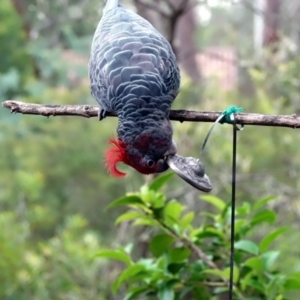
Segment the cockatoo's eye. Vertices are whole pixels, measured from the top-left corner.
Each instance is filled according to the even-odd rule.
[[[152,160],[148,160],[147,162],[147,166],[151,168],[151,166],[152,168],[155,162]]]

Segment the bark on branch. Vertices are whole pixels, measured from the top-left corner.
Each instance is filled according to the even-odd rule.
[[[2,106],[11,110],[11,113],[16,113],[47,116],[45,117],[54,116],[79,116],[88,118],[93,117],[97,117],[99,109],[99,107],[95,105],[45,105],[8,100],[3,102]],[[285,127],[294,128],[300,128],[300,115],[293,114],[291,115],[267,115],[251,113],[239,113],[235,115],[236,124],[252,125]],[[182,122],[186,121],[193,122],[213,122],[220,116],[220,112],[199,111],[183,110],[172,110],[170,114],[170,119],[174,121],[178,121]],[[108,112],[107,116],[117,116]]]

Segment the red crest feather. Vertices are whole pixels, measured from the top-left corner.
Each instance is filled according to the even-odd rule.
[[[116,165],[118,162],[122,162],[126,164],[128,164],[128,160],[127,160],[125,147],[123,142],[119,140],[112,138],[109,140],[109,144],[113,146],[113,147],[107,150],[105,154],[106,166],[109,173],[114,177],[123,177],[127,174],[123,172],[121,172],[117,169]]]

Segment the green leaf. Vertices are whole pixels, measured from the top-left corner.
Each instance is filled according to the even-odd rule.
[[[167,251],[170,246],[174,241],[174,238],[169,235],[165,234],[161,234],[153,237],[149,244],[149,249],[153,256],[158,257]]]
[[[225,275],[223,270],[211,269],[207,269],[205,270],[204,270],[200,273],[205,274],[214,275],[218,277],[220,277],[224,279],[229,279],[223,276],[226,276],[226,273]]]
[[[248,214],[251,212],[251,204],[247,202],[244,202],[243,204],[236,209],[236,213],[239,215],[243,215]]]
[[[168,271],[173,274],[177,274],[182,268],[186,266],[186,263],[172,263],[168,265]]]
[[[128,212],[127,212],[121,215],[116,219],[115,224],[118,224],[122,222],[134,219],[142,218],[147,217],[139,212],[135,211],[130,211]]]
[[[261,259],[264,270],[270,270],[270,269],[278,257],[280,253],[279,251],[270,251],[266,252],[261,255]]]
[[[224,239],[224,233],[220,230],[219,230],[214,227],[210,226],[205,226],[199,234],[197,234],[197,238],[200,239],[205,238],[218,237],[222,239]]]
[[[245,223],[246,225],[246,220],[242,219],[235,219],[235,230],[237,234],[239,230],[244,227]]]
[[[287,276],[289,277],[298,278],[296,279],[300,280],[300,272],[294,272],[296,273],[292,273]]]
[[[226,203],[224,201],[217,197],[210,195],[204,195],[200,197],[200,199],[211,204],[217,208],[218,210],[223,211],[226,206]]]
[[[115,200],[116,201],[111,202],[107,207],[107,208],[111,208],[119,206],[127,205],[132,204],[144,204],[140,197],[135,195],[128,195],[130,196],[125,196]]]
[[[251,225],[253,226],[263,222],[273,223],[276,219],[276,213],[270,210],[264,210],[255,214],[251,221]]]
[[[229,267],[223,270],[209,269],[208,269],[201,272],[201,273],[214,275],[222,278],[228,280],[230,277],[230,269]],[[235,265],[234,267],[233,282],[236,283],[238,281],[239,277],[239,270]]]
[[[236,240],[238,240],[240,239],[247,234],[247,233],[251,228],[251,227],[245,219],[236,219],[235,222],[235,229],[236,227],[235,234]]]
[[[229,288],[227,287],[218,287],[214,289],[213,294],[213,295],[217,296],[215,295],[220,295],[225,293],[228,292]],[[207,300],[209,299],[211,298],[207,298]],[[247,300],[249,300],[248,298]]]
[[[259,248],[260,252],[262,252],[266,251],[270,244],[280,235],[285,232],[290,228],[287,227],[282,227],[270,233],[263,238],[259,244]]]
[[[127,280],[130,279],[139,273],[146,270],[144,266],[135,264],[136,265],[132,265],[127,268],[120,274],[115,282],[114,282],[112,287],[113,293],[117,293],[116,292],[122,283]]]
[[[151,258],[141,258],[140,260],[139,258],[138,264],[144,266],[147,270],[152,268],[154,265],[154,260]]]
[[[168,253],[169,261],[171,263],[177,262],[181,262],[187,259],[189,256],[191,252],[188,248],[182,247],[178,248],[174,248],[170,249]]]
[[[155,208],[151,207],[152,212],[155,219],[161,220],[163,217],[164,215],[163,211],[164,213],[164,209],[163,207],[157,208]]]
[[[158,293],[158,299],[161,300],[171,300],[175,299],[175,294],[172,288],[168,286],[165,285],[165,286],[160,289]]]
[[[254,255],[258,255],[259,253],[259,249],[257,245],[253,242],[248,240],[241,240],[237,242],[236,242],[234,246],[235,249],[243,251]]]
[[[277,273],[279,274],[275,274],[272,278],[270,282],[268,283],[268,287],[269,287],[271,291],[272,287],[272,286],[276,288],[278,292],[284,284],[286,280],[286,278],[287,276],[283,274]],[[277,295],[274,295],[274,299],[275,297]]]
[[[267,298],[266,300],[271,300],[275,299],[285,282],[286,276],[281,274],[275,274],[268,283],[267,286],[266,292]]]
[[[124,250],[125,253],[130,254],[132,252],[134,245],[133,243],[129,243],[127,244],[123,247],[121,248],[122,247],[118,247],[120,248],[123,250]]]
[[[248,266],[249,267],[253,270],[258,271],[256,272],[260,272],[264,269],[263,268],[262,262],[260,257],[250,257],[250,258],[246,260],[243,264],[244,266]]]
[[[161,175],[157,177],[153,180],[149,186],[149,189],[154,191],[158,191],[174,174],[175,173],[168,173]]]
[[[233,273],[233,282],[236,283],[238,282],[239,276],[239,270],[237,266],[234,266]],[[228,267],[223,270],[224,278],[229,279],[230,277],[230,267]]]
[[[269,202],[277,198],[278,197],[272,196],[268,196],[263,198],[262,198],[256,202],[255,203],[253,206],[253,209],[256,210],[260,208],[268,202]]]
[[[130,288],[127,292],[123,300],[130,300],[134,299],[141,294],[148,290],[150,288],[147,286],[140,286],[142,287],[138,287]]]
[[[284,285],[284,291],[289,291],[300,290],[300,282],[296,280],[292,279],[287,279]],[[291,299],[293,298],[288,298],[290,299]],[[286,299],[287,299],[287,298],[283,298]]]
[[[284,285],[284,289],[287,290],[300,290],[300,273],[295,273],[293,274],[289,274],[286,278],[285,284]]]
[[[245,290],[247,287],[249,282],[252,280],[252,276],[255,275],[254,271],[251,271],[249,272],[241,278],[240,283],[242,291],[246,291]]]
[[[189,235],[189,239],[193,241],[194,241],[196,236],[202,232],[202,228],[199,228],[199,227],[195,229],[191,229]]]
[[[180,219],[179,224],[179,226],[183,229],[184,229],[190,225],[193,220],[195,216],[195,213],[194,212],[190,212],[186,214]]]
[[[200,215],[204,217],[206,217],[213,220],[214,222],[216,218],[216,215],[212,213],[206,212],[200,212]]]
[[[166,204],[165,209],[164,211],[166,215],[170,216],[175,219],[179,219],[180,216],[182,211],[185,207],[183,206],[175,200],[172,200]]]
[[[253,279],[253,278],[247,282],[247,286],[251,287],[253,289],[256,291],[257,291],[261,294],[265,295],[265,286],[263,282],[256,279]]]
[[[143,197],[143,201],[148,204],[152,208],[164,208],[166,200],[166,197],[162,194],[158,192],[155,192],[151,190],[148,194],[144,194]]]
[[[140,218],[134,221],[132,225],[135,226],[146,226],[155,227],[159,227],[159,226],[155,220],[150,217],[144,216],[144,218]]]
[[[99,257],[109,258],[111,259],[118,260],[123,262],[127,265],[131,265],[132,263],[131,259],[130,258],[126,253],[120,250],[101,250],[92,256],[93,259]]]

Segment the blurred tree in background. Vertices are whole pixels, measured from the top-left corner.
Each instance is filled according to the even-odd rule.
[[[22,21],[15,10],[11,1],[7,0],[3,0],[0,4],[0,17],[1,21],[0,30],[1,59],[0,70],[0,97],[12,97],[18,92],[22,93],[24,90],[25,81],[32,75],[32,70],[31,57],[24,47],[26,44],[26,37],[25,33],[22,29]]]
[[[92,261],[91,256],[102,249],[128,244],[133,241],[138,244],[136,256],[148,256],[148,227],[129,228],[126,222],[118,227],[114,227],[114,220],[125,208],[106,211],[106,206],[113,200],[129,192],[136,191],[148,179],[123,166],[128,174],[125,179],[118,180],[108,177],[104,167],[103,156],[108,138],[115,135],[117,120],[110,117],[103,122],[72,117],[47,118],[34,116],[10,115],[8,111],[0,109],[0,227],[0,299],[122,299],[122,294],[113,296],[107,283],[112,282],[121,269],[121,265],[100,260]],[[182,69],[181,91],[173,107],[179,109],[222,110],[232,104],[244,107],[245,111],[272,114],[299,113],[300,72],[299,1],[242,1],[194,1],[164,0],[155,5],[149,0],[124,0],[123,4],[148,18],[172,42]],[[103,2],[99,0],[0,0],[0,100],[19,99],[23,101],[48,104],[96,104],[88,92],[87,65],[92,37],[102,12]],[[250,233],[255,242],[280,226],[291,226],[290,234],[278,237],[272,248],[281,252],[283,259],[276,261],[276,268],[282,272],[300,272],[299,228],[300,212],[299,200],[300,178],[299,133],[290,129],[247,126],[238,136],[238,181],[237,202],[252,202],[266,195],[277,195],[276,200],[268,203],[268,208],[277,212],[276,222],[262,224]],[[230,201],[231,159],[231,127],[225,125],[216,127],[201,158],[214,185],[212,194],[225,200]],[[180,154],[196,157],[210,124],[174,123],[174,131]],[[198,214],[211,208],[205,203],[197,201],[199,193],[174,176],[164,191],[168,199],[176,198],[195,214],[198,224],[204,218]],[[300,294],[293,294],[295,300]]]

